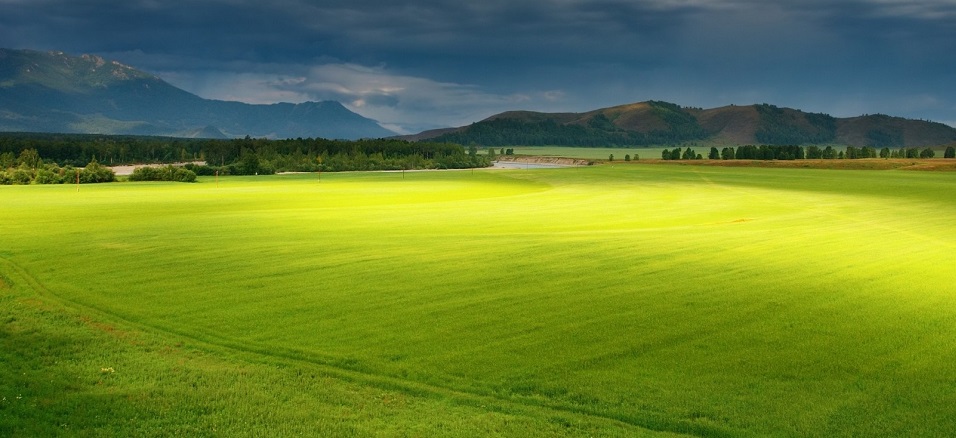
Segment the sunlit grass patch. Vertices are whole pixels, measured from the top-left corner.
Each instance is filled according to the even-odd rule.
[[[956,180],[948,174],[797,169],[756,169],[634,165],[542,170],[332,174],[206,179],[196,184],[126,183],[76,189],[32,186],[2,188],[3,269],[6,302],[16,304],[3,318],[37,314],[3,326],[13,351],[48,351],[37,355],[11,355],[10,369],[38,368],[62,383],[81,375],[71,409],[90,409],[79,396],[104,386],[135,402],[129,409],[109,405],[113,420],[83,424],[121,432],[137,418],[160,411],[175,414],[182,431],[266,431],[276,422],[305,419],[310,408],[323,411],[322,421],[280,429],[280,433],[370,433],[471,435],[491,430],[503,434],[629,434],[652,430],[701,435],[934,435],[953,429],[951,380],[956,376],[956,350],[946,341],[956,335],[953,272],[956,250]],[[17,410],[6,430],[16,430],[32,419],[53,420],[37,409]],[[49,363],[57,355],[78,357],[76,367],[60,370]],[[25,299],[44,303],[43,312],[28,309]],[[54,333],[66,333],[59,342],[45,340]],[[303,380],[299,372],[325,380]],[[191,407],[209,414],[191,416]],[[181,407],[173,400],[188,393]]]

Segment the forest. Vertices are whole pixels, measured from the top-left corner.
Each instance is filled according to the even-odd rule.
[[[487,155],[479,155],[476,147],[465,148],[455,144],[430,142],[416,143],[392,139],[362,140],[355,141],[316,139],[297,139],[275,140],[250,138],[223,140],[156,137],[62,134],[0,133],[0,184],[57,183],[73,183],[79,168],[80,182],[103,182],[114,180],[105,176],[106,166],[129,164],[153,164],[188,163],[186,171],[199,175],[251,175],[281,172],[349,171],[470,168],[490,166],[491,161]],[[181,171],[156,172],[147,170],[133,175],[132,179],[169,179],[179,181],[195,180],[195,176]],[[83,178],[82,174],[88,167],[91,177]]]
[[[836,118],[825,114],[790,111],[768,104],[755,105],[760,118],[755,134],[755,138],[759,143],[773,145],[806,144],[806,143],[817,144],[832,143],[836,138]]]

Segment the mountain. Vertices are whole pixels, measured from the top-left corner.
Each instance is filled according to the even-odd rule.
[[[279,138],[316,137],[342,139],[375,138],[395,135],[374,121],[351,112],[339,103],[332,101],[259,105],[204,99],[173,86],[155,76],[98,56],[84,55],[77,57],[58,52],[0,49],[0,131],[13,131],[149,135],[212,138],[245,136]]]
[[[711,109],[689,108],[666,102],[649,101],[579,113],[547,113],[524,111],[508,111],[464,127],[425,132],[404,138],[411,140],[427,140],[493,146],[526,145],[601,146],[633,146],[670,145],[700,141],[724,144],[763,144],[778,145],[801,144],[839,144],[851,146],[891,147],[916,147],[941,145],[956,141],[956,129],[945,124],[880,115],[868,115],[850,118],[839,118],[766,104],[743,106],[734,105]]]
[[[183,137],[187,138],[208,139],[226,139],[230,138],[227,136],[220,130],[214,126],[208,125],[202,128],[198,128],[188,132],[184,133]]]

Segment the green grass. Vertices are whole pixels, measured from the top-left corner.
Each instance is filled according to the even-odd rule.
[[[331,174],[239,178],[204,179],[199,184],[128,183],[75,187],[48,186],[0,187],[1,322],[0,434],[26,436],[56,433],[140,435],[179,433],[429,436],[632,435],[657,431],[709,436],[769,435],[800,436],[945,435],[956,429],[956,286],[953,281],[956,245],[956,176],[944,173],[630,165],[546,170]]]

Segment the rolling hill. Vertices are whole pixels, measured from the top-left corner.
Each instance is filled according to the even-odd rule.
[[[117,62],[90,55],[72,56],[59,52],[0,49],[0,131],[154,135],[182,137],[241,137],[245,136],[278,138],[315,137],[347,139],[387,137],[395,134],[374,121],[351,112],[339,103],[332,101],[259,105],[205,99],[177,88],[157,77]]]
[[[879,114],[847,118],[837,118],[824,114],[807,112],[765,104],[742,106],[733,105],[712,109],[690,108],[659,101],[649,101],[577,113],[547,113],[524,111],[509,111],[461,128],[425,132],[407,138],[411,140],[428,140],[492,146],[524,145],[595,146],[633,146],[670,145],[701,141],[723,144],[839,144],[851,146],[893,147],[916,147],[942,145],[956,141],[956,128],[940,123],[907,119]]]

